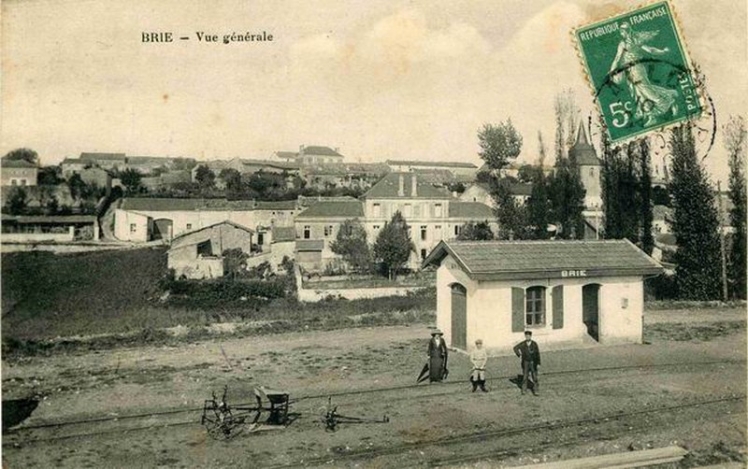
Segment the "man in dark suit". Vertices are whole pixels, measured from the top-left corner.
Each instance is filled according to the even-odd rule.
[[[540,358],[540,354],[538,344],[532,340],[532,331],[525,331],[525,341],[518,344],[513,348],[515,354],[521,358],[521,363],[523,372],[522,389],[522,395],[526,393],[528,382],[531,378],[533,383],[532,389],[533,395],[538,395],[539,391],[539,386],[537,368],[541,363]]]

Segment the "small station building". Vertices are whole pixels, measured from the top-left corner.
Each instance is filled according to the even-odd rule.
[[[521,341],[525,330],[533,330],[533,338],[541,344],[555,344],[559,348],[595,341],[604,344],[641,343],[643,326],[643,278],[661,274],[664,267],[627,240],[579,241],[441,241],[423,261],[424,266],[437,265],[437,323],[450,347],[467,351],[479,337],[487,349],[504,350]]]

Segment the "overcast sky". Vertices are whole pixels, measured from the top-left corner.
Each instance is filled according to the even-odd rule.
[[[637,2],[394,0],[363,1],[249,0],[215,2],[92,0],[7,0],[2,2],[2,153],[21,146],[36,149],[45,165],[85,151],[120,152],[130,155],[181,156],[209,159],[238,157],[267,158],[276,150],[297,150],[301,143],[338,147],[349,161],[373,162],[386,159],[455,160],[479,163],[476,133],[482,124],[511,118],[524,137],[523,160],[534,161],[538,154],[537,133],[541,130],[550,148],[553,138],[553,96],[561,90],[572,88],[585,114],[594,108],[570,34],[573,27],[636,7]],[[747,9],[745,1],[674,1],[692,61],[702,65],[721,122],[748,109]],[[264,43],[199,43],[196,32],[211,34],[270,32],[275,40]],[[143,31],[168,31],[191,40],[164,44],[141,43]],[[712,175],[725,180],[725,153],[719,140],[707,160]]]

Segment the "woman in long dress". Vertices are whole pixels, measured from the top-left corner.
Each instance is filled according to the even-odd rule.
[[[429,360],[429,378],[430,382],[440,382],[446,378],[448,353],[446,343],[443,338],[443,334],[439,329],[432,331],[432,338],[429,342],[428,352]]]
[[[678,110],[676,105],[677,91],[653,84],[649,78],[646,60],[647,55],[656,56],[666,55],[670,50],[666,47],[661,49],[645,44],[659,33],[659,31],[647,31],[639,32],[633,31],[628,23],[622,23],[619,27],[620,34],[622,39],[618,46],[617,53],[610,67],[610,73],[614,83],[619,84],[625,78],[630,93],[635,100],[634,119],[644,119],[644,125],[649,126],[657,123],[657,121],[671,111],[673,116],[677,115]]]

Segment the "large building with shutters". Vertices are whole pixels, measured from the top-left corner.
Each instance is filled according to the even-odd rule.
[[[532,330],[534,339],[541,344],[575,345],[594,341],[604,344],[641,343],[643,320],[643,278],[662,274],[663,267],[627,240],[607,240],[603,241],[493,241],[473,242],[441,241],[425,259],[424,266],[437,265],[437,326],[444,332],[447,343],[453,348],[466,350],[480,337],[488,349],[505,350],[522,340],[524,330]]]

